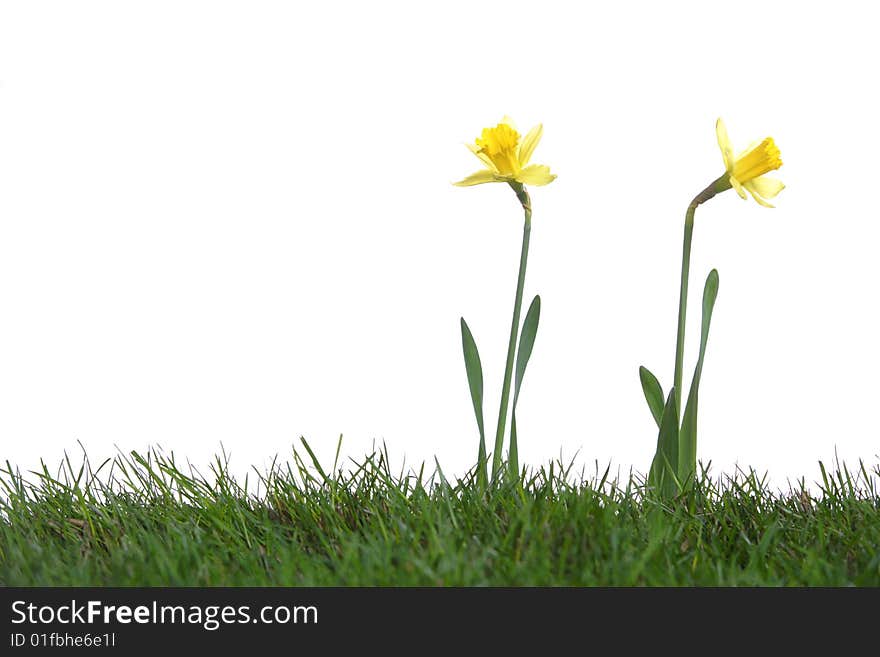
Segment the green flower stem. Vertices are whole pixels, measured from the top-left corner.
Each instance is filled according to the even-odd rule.
[[[503,442],[505,432],[510,390],[520,318],[524,284],[528,255],[531,224],[531,206],[529,196],[524,186],[520,183],[510,183],[524,210],[524,221],[523,236],[516,293],[504,377],[503,381],[500,406],[493,458],[492,475],[493,479],[499,474],[501,465]]]
[[[685,335],[688,283],[691,249],[695,212],[698,206],[712,198],[717,194],[731,188],[729,177],[726,173],[714,181],[695,197],[688,207],[686,214],[684,232],[678,319],[678,325],[675,360],[674,382],[675,396],[680,422],[681,412],[683,355]]]

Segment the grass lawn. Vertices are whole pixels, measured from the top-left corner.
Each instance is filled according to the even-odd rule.
[[[95,470],[66,461],[59,470],[19,475],[8,462],[0,478],[0,584],[9,586],[86,585],[263,586],[370,585],[554,585],[742,585],[880,586],[880,467],[816,472],[820,491],[810,496],[802,485],[785,493],[774,492],[754,473],[716,481],[705,476],[688,498],[664,505],[645,496],[641,482],[579,477],[555,464],[526,475],[519,485],[509,484],[479,494],[471,478],[449,484],[440,473],[392,473],[385,454],[375,453],[349,468],[321,470],[306,447],[305,460],[295,453],[292,465],[279,466],[254,481],[235,483],[221,457],[205,477],[157,452],[120,456]]]

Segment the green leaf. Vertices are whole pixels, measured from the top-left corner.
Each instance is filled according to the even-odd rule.
[[[473,336],[465,320],[461,318],[462,347],[471,398],[479,430],[480,437],[478,457],[478,483],[485,488],[488,482],[487,462],[483,410],[483,377],[480,356]]]
[[[639,375],[644,395],[658,428],[661,426],[664,404],[664,399],[662,387],[657,378],[646,368],[642,366],[639,369]]]
[[[649,484],[662,498],[673,498],[679,490],[678,481],[675,471],[678,463],[679,438],[678,425],[678,415],[675,398],[674,386],[670,391],[663,411],[656,450],[649,474]]]
[[[518,461],[518,447],[516,425],[516,407],[524,374],[533,349],[539,324],[541,304],[540,296],[536,295],[530,305],[523,323],[517,353],[515,369],[515,382],[511,424],[511,437],[508,457],[511,474],[515,477],[519,476]]]
[[[701,337],[699,354],[682,421],[680,440],[678,471],[679,480],[686,482],[695,476],[696,468],[698,396],[701,377],[712,315],[718,292],[719,282],[718,272],[713,269],[708,276],[704,288],[702,307],[702,316]]]
[[[538,328],[540,315],[541,305],[540,296],[536,295],[530,305],[523,323],[516,360],[515,373],[514,405],[519,394],[522,381],[526,367],[532,352]]]

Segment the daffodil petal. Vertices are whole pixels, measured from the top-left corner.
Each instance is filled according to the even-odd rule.
[[[525,167],[528,163],[532,155],[542,136],[543,129],[542,124],[538,124],[529,131],[521,141],[519,149],[519,162],[521,167]]]
[[[764,176],[760,176],[751,180],[750,183],[758,195],[765,199],[773,198],[786,187],[780,180],[770,177]]]
[[[730,176],[729,180],[733,188],[737,193],[743,200],[747,199],[747,195],[743,188],[743,186],[737,179],[732,176]]]
[[[453,183],[456,186],[471,186],[486,183],[499,181],[498,175],[492,170],[485,169],[472,174],[460,181]]]
[[[472,144],[466,144],[467,148],[487,166],[491,170],[497,172],[497,169],[494,163],[489,156],[482,152],[479,146]]]
[[[508,126],[515,131],[517,131],[516,125],[513,119],[509,115],[504,115],[500,123]]]
[[[775,207],[773,205],[764,200],[758,192],[754,185],[754,179],[744,183],[743,187],[748,191],[757,203],[765,207],[771,208]]]
[[[729,174],[733,169],[734,161],[733,157],[732,146],[723,120],[719,117],[716,122],[716,133],[718,144],[722,154],[725,169]],[[746,197],[742,194],[740,196]]]
[[[516,181],[525,184],[539,186],[548,184],[557,178],[555,174],[551,174],[548,166],[534,164],[523,168],[515,177]]]

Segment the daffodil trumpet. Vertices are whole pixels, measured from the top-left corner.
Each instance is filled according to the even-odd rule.
[[[514,192],[524,212],[523,235],[516,289],[492,460],[492,481],[501,475],[503,449],[511,386],[515,376],[508,458],[509,473],[515,478],[519,475],[516,421],[516,408],[523,376],[534,345],[540,314],[540,297],[536,295],[529,308],[521,327],[520,320],[529,248],[532,217],[531,199],[525,185],[545,185],[556,179],[547,166],[528,163],[542,135],[542,125],[535,126],[522,139],[509,117],[505,117],[496,127],[485,128],[473,144],[468,144],[469,149],[486,167],[454,184],[458,186],[470,186],[493,182],[507,183]],[[480,434],[477,480],[484,487],[489,481],[483,411],[483,383],[482,368],[476,343],[466,321],[461,317],[462,345],[470,392]]]
[[[697,464],[696,451],[698,394],[712,314],[717,296],[719,281],[718,272],[713,269],[707,278],[703,293],[701,339],[698,357],[686,404],[682,413],[682,393],[683,361],[691,249],[696,209],[702,204],[728,189],[735,189],[741,198],[746,199],[746,191],[763,207],[774,207],[766,200],[776,196],[784,187],[782,183],[765,175],[781,166],[780,152],[771,137],[750,146],[735,159],[723,120],[716,121],[716,135],[726,171],[694,198],[688,206],[685,217],[673,386],[665,400],[661,385],[655,376],[643,366],[639,372],[644,394],[659,430],[657,446],[648,479],[649,485],[663,496],[670,497],[681,491],[694,479]]]

